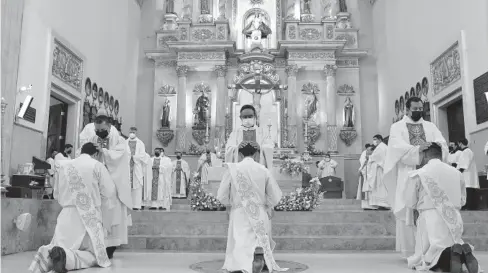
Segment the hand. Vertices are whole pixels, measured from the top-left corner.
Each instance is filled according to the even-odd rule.
[[[420,145],[420,151],[424,151],[428,149],[432,144],[431,142],[426,142],[421,144]]]

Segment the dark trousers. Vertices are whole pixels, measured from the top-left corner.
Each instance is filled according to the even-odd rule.
[[[107,247],[106,250],[108,258],[111,259],[113,258],[113,255],[117,247],[113,246],[111,247]]]
[[[477,193],[477,189],[473,188],[466,188],[466,202],[465,206],[462,207],[462,210],[477,210],[478,208],[478,202]]]
[[[431,271],[434,271],[439,269],[443,272],[450,272],[451,270],[451,247],[448,247],[442,252],[439,259],[437,263],[434,267],[431,268]]]

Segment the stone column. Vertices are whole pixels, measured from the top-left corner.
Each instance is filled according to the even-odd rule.
[[[298,70],[298,65],[288,65],[285,70],[288,76],[287,81],[288,86],[287,107],[287,119],[288,129],[287,127],[288,133],[288,142],[296,147],[297,147],[297,124],[298,120],[301,120],[300,115],[298,115],[297,98],[296,78]]]
[[[326,77],[327,85],[326,89],[327,107],[327,125],[328,153],[338,153],[338,144],[337,146],[338,138],[338,132],[336,122],[336,85],[335,78],[337,69],[337,65],[331,65],[327,64],[324,68],[324,72]]]
[[[186,78],[189,67],[184,65],[182,66],[177,66],[176,69],[178,78],[177,101],[177,110],[176,133],[176,151],[180,151],[182,152],[186,151],[186,146],[187,142],[186,137],[186,108],[187,110],[186,101],[187,101],[186,96],[186,88],[187,78]]]
[[[226,77],[227,69],[227,65],[216,65],[214,70],[216,71],[217,75],[217,89],[216,104],[215,135],[215,139],[219,139],[219,145],[223,145],[225,142],[225,130],[227,99],[228,99],[227,92]]]

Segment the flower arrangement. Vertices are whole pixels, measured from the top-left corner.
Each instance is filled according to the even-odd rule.
[[[280,173],[284,172],[288,174],[293,177],[297,176],[298,175],[303,172],[308,173],[308,168],[302,160],[298,159],[287,159],[283,160],[280,166]]]
[[[310,181],[310,186],[306,188],[298,188],[293,192],[289,194],[282,197],[280,201],[275,207],[275,211],[310,211],[318,207],[320,198],[320,192],[319,192],[321,184],[317,176]]]
[[[222,205],[211,193],[207,193],[202,187],[200,175],[196,172],[190,182],[190,186],[191,200],[190,205],[192,210],[197,211],[221,211],[225,210],[225,206]]]
[[[302,153],[301,158],[302,161],[307,162],[311,160],[312,160],[312,158],[309,153]]]
[[[308,151],[310,155],[318,156],[319,155],[325,155],[325,152],[320,150],[316,148],[315,149],[315,145],[311,144],[309,146],[308,144],[307,151]]]
[[[205,147],[199,147],[193,143],[191,143],[189,148],[188,153],[190,155],[200,155],[204,153],[205,153]]]

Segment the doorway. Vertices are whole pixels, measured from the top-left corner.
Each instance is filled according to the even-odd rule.
[[[49,116],[47,132],[46,159],[50,157],[53,150],[55,150],[59,152],[63,152],[66,142],[66,138],[68,111],[68,104],[57,98],[51,95],[50,99]]]
[[[446,108],[448,130],[449,142],[456,142],[461,140],[465,138],[465,128],[463,108],[463,100],[459,99],[454,102],[448,106]]]

